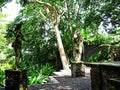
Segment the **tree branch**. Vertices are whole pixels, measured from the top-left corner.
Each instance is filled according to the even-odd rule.
[[[42,2],[42,1],[37,0],[35,1],[41,4],[44,4],[47,8],[46,9],[48,16],[53,24],[54,25],[58,24],[58,13],[55,7],[50,4],[46,2]],[[53,13],[54,14],[50,13],[50,9],[51,9],[55,12]]]

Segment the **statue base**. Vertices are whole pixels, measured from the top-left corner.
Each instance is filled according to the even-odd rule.
[[[71,73],[72,77],[84,77],[85,75],[85,67],[83,63],[81,62],[72,62],[71,65]]]
[[[28,84],[27,74],[27,70],[6,70],[5,73],[6,77],[5,75],[6,79],[6,81],[5,90],[28,90],[27,84]]]

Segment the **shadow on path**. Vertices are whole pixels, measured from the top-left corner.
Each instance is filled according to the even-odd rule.
[[[79,77],[75,78],[69,77],[65,76],[67,77],[64,76],[60,77],[54,76],[56,77],[52,77],[54,78],[59,82],[55,83],[42,85],[34,85],[29,87],[29,90],[91,90],[90,79],[90,77]]]

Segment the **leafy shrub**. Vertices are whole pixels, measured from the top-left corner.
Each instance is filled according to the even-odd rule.
[[[90,62],[109,62],[110,60],[110,46],[99,46],[101,47],[100,51],[90,56],[88,60]]]
[[[94,37],[94,41],[93,39],[92,44],[98,45],[105,44],[109,44],[110,42],[109,43],[109,39],[106,35],[98,34]]]
[[[47,83],[48,79],[48,77],[43,75],[41,72],[36,73],[36,71],[32,71],[34,72],[29,72],[28,79],[29,79],[29,83],[30,85],[35,84],[40,84]]]
[[[6,69],[10,69],[12,66],[8,63],[10,62],[5,60],[4,63],[0,63],[0,85],[1,87],[5,86],[5,71]]]
[[[48,64],[44,65],[35,64],[32,62],[28,62],[24,60],[21,62],[20,61],[21,68],[29,70],[28,71],[28,77],[29,83],[30,85],[37,84],[41,84],[49,82],[48,81],[48,76],[51,75],[54,70],[53,67]],[[0,66],[0,85],[1,87],[5,86],[5,72],[3,72],[7,69],[9,69],[13,66],[7,62],[3,65],[4,64],[0,64],[1,68]]]
[[[48,76],[51,75],[54,70],[49,64],[43,65],[40,66],[40,68],[37,64],[31,67],[30,68],[28,72],[29,83],[30,85],[35,84],[40,84],[47,83],[48,79]]]
[[[1,88],[3,86],[5,86],[5,75],[4,71],[0,70],[0,84]]]
[[[43,66],[41,70],[42,70],[42,74],[45,75],[51,75],[53,73],[54,69],[48,64],[44,65],[46,66]]]
[[[96,53],[91,56],[90,57],[88,60],[90,62],[98,62],[98,59],[101,55],[101,51],[100,51]]]
[[[43,65],[35,64],[32,62],[28,62],[24,60],[21,62],[20,63],[22,68],[29,70],[28,71],[28,75],[29,83],[30,85],[35,84],[40,84],[47,83],[48,79],[48,76],[52,74],[54,70],[53,67],[52,68],[49,64]]]

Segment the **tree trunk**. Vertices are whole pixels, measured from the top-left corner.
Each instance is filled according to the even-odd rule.
[[[63,65],[63,69],[65,70],[69,70],[69,63],[67,59],[67,57],[65,53],[65,52],[61,38],[60,33],[58,27],[59,23],[59,19],[60,19],[57,11],[56,8],[49,3],[44,2],[37,0],[36,0],[38,3],[43,4],[47,7],[46,10],[48,16],[54,28],[55,32],[58,45],[60,55],[62,64]],[[53,10],[53,12],[49,12],[52,10]]]
[[[64,71],[65,70],[69,70],[69,63],[66,56],[63,45],[60,34],[58,27],[58,25],[55,25],[54,27],[57,40],[59,51],[62,63]]]

